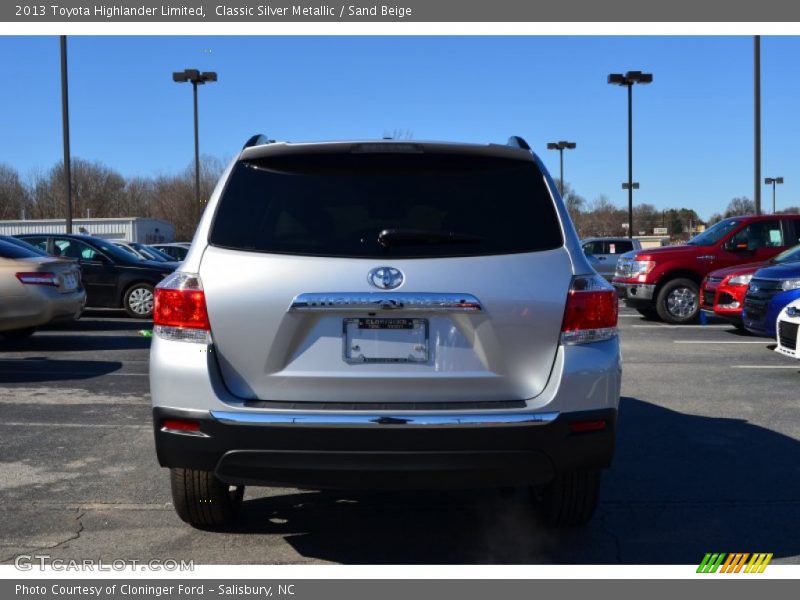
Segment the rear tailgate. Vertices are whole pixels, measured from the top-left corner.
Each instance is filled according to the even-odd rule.
[[[556,353],[571,274],[570,258],[563,248],[538,253],[425,260],[393,260],[390,265],[405,273],[402,294],[469,294],[478,300],[482,310],[469,312],[435,309],[346,309],[340,305],[311,311],[290,311],[293,300],[301,294],[321,294],[335,299],[349,293],[382,294],[367,284],[368,271],[383,264],[370,260],[283,256],[249,253],[209,247],[204,254],[200,274],[203,282],[216,355],[227,386],[235,396],[247,399],[295,401],[368,402],[428,402],[522,400],[540,394],[548,380]],[[428,327],[428,350],[425,362],[360,363],[347,361],[346,320],[369,318],[422,319]]]

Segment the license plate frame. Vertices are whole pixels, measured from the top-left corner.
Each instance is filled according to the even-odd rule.
[[[361,317],[361,318],[343,318],[343,346],[342,357],[347,364],[423,364],[428,362],[430,354],[428,319],[416,318],[405,318]]]

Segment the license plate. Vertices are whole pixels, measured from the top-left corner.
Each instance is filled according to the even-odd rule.
[[[71,291],[76,289],[78,285],[77,281],[77,277],[72,273],[64,274],[62,279],[63,289],[66,291]]]
[[[424,319],[376,318],[352,318],[344,320],[343,326],[344,360],[349,363],[424,363],[428,361],[428,321]]]

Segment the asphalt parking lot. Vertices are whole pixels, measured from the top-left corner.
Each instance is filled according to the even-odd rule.
[[[604,479],[601,509],[584,530],[555,532],[543,529],[529,511],[527,496],[522,491],[380,494],[319,493],[287,489],[247,489],[240,525],[228,533],[196,531],[180,521],[171,508],[167,472],[156,465],[151,432],[147,369],[149,340],[138,331],[151,325],[123,317],[120,313],[93,311],[72,326],[41,331],[25,342],[0,344],[0,563],[10,563],[19,552],[69,559],[193,559],[197,564],[374,563],[575,563],[698,564],[705,552],[773,552],[775,563],[800,563],[800,400],[800,364],[772,352],[773,340],[745,336],[723,323],[678,328],[646,320],[626,308],[620,317],[624,375],[616,462]]]

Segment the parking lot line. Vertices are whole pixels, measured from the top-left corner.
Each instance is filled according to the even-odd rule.
[[[764,340],[740,340],[732,341],[728,340],[724,341],[706,340],[674,340],[673,343],[678,344],[771,344],[775,341],[770,339],[766,339]]]
[[[791,369],[800,370],[800,365],[731,365],[731,368],[740,369]]]
[[[658,324],[649,324],[645,325],[632,325],[631,328],[705,328],[703,329],[712,328],[730,328],[734,325],[726,324],[719,324],[697,325],[680,325]]]

